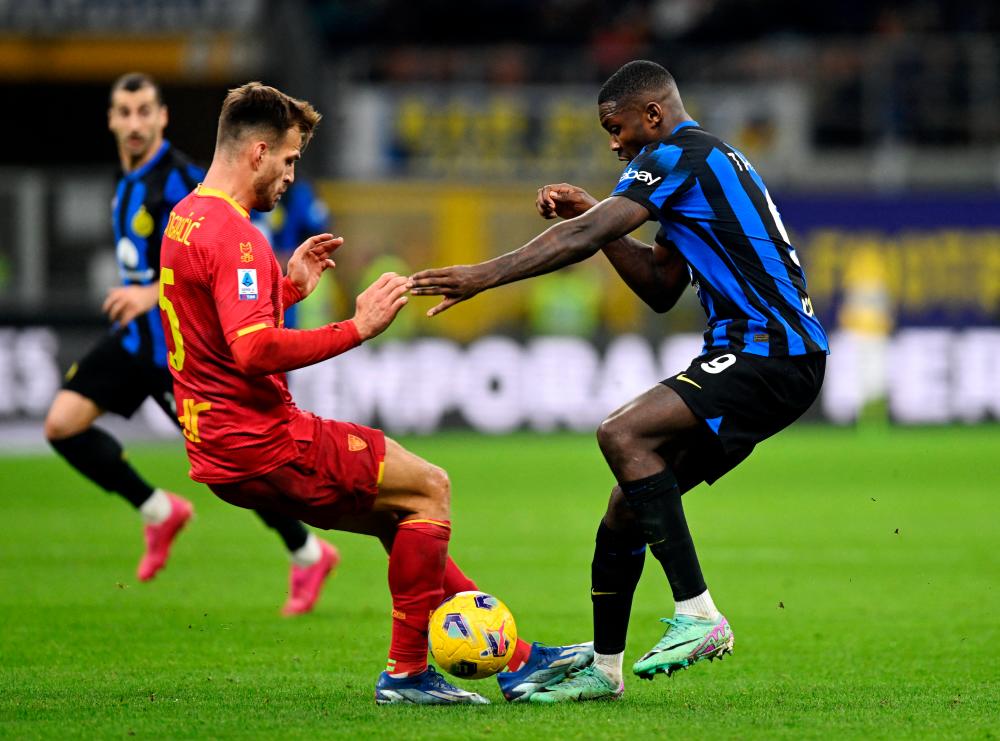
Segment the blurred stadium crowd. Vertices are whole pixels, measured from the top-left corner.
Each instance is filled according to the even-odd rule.
[[[591,0],[549,0],[545,2],[311,3],[312,15],[331,58],[346,62],[351,76],[383,82],[487,82],[506,85],[600,83],[626,60],[651,57],[667,60],[674,74],[688,85],[789,81],[806,85],[815,94],[812,141],[818,147],[874,145],[887,136],[920,145],[960,146],[995,140],[997,121],[975,113],[996,108],[996,40],[989,37],[1000,29],[1000,9],[986,1],[950,4],[925,0],[902,2],[848,2],[819,5],[783,0],[635,0],[610,4]]]
[[[478,260],[516,247],[543,228],[532,207],[536,187],[568,179],[603,195],[610,191],[620,170],[596,121],[596,89],[622,62],[651,57],[672,70],[695,118],[745,152],[766,178],[807,268],[815,306],[829,329],[838,330],[824,415],[839,422],[858,419],[868,401],[886,402],[892,420],[933,422],[1000,418],[997,323],[1000,310],[1000,6],[989,0],[813,3],[735,0],[473,0],[469,2],[196,0],[40,0],[30,3],[0,2],[0,90],[9,114],[0,125],[10,145],[0,157],[0,375],[10,381],[0,400],[0,420],[36,419],[60,373],[101,327],[100,298],[117,279],[108,210],[116,173],[113,143],[106,129],[107,87],[120,73],[137,68],[161,80],[170,112],[169,139],[204,162],[211,156],[218,107],[227,87],[258,78],[315,102],[326,118],[301,167],[348,243],[338,261],[338,277],[307,323],[344,315],[357,288],[374,271]],[[581,338],[594,346],[599,370],[613,337],[640,336],[658,373],[668,339],[699,333],[704,319],[693,295],[666,318],[649,314],[598,259],[572,270],[489,294],[431,323],[411,311],[385,343],[429,337],[463,346],[492,335],[523,344],[540,335]],[[946,397],[925,407],[914,401],[944,379]],[[890,376],[900,357],[910,366],[905,380]],[[936,342],[933,363],[920,349]],[[357,401],[357,388],[339,394]],[[336,407],[336,398],[312,399]]]

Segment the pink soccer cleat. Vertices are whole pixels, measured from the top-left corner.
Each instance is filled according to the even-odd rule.
[[[311,611],[315,605],[326,579],[336,568],[340,560],[340,555],[335,546],[320,539],[321,557],[316,563],[308,567],[292,566],[290,576],[289,597],[282,609],[282,614],[286,616],[293,616],[303,614]]]
[[[165,521],[156,525],[146,525],[144,532],[146,543],[146,550],[138,566],[137,574],[139,581],[149,581],[166,565],[172,544],[174,540],[193,515],[193,505],[188,500],[170,493],[166,493],[171,503],[171,513]]]

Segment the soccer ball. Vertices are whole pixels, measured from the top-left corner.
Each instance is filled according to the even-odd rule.
[[[477,591],[458,592],[439,606],[429,618],[429,647],[433,658],[442,669],[455,676],[467,679],[479,679],[495,675],[505,667],[513,655],[517,639],[517,631],[513,616],[504,603],[491,595]]]

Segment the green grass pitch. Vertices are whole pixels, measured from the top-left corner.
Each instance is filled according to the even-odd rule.
[[[490,707],[375,707],[372,685],[384,662],[390,620],[384,556],[374,541],[332,532],[344,561],[314,614],[289,621],[279,617],[288,564],[278,541],[249,513],[227,506],[188,480],[181,444],[134,448],[131,458],[150,479],[193,497],[199,517],[179,539],[169,567],[151,584],[138,584],[133,573],[142,544],[138,519],[128,506],[90,486],[52,455],[0,456],[0,736],[14,738],[282,738],[425,739],[860,738],[996,738],[1000,733],[1000,451],[997,427],[872,432],[800,426],[763,445],[747,462],[714,487],[697,489],[686,498],[687,513],[714,597],[735,628],[735,656],[647,683],[628,675],[622,702],[546,707],[506,705],[493,680],[470,683],[494,701]],[[403,442],[451,472],[454,490],[452,554],[484,590],[496,593],[513,609],[524,638],[552,643],[590,638],[589,567],[594,530],[612,482],[592,437],[571,435],[490,437],[453,433]],[[672,612],[660,565],[648,558],[633,612],[626,667],[661,635],[657,619]]]

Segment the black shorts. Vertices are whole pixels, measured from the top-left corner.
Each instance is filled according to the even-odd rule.
[[[749,456],[756,444],[773,435],[799,418],[817,398],[825,373],[826,353],[816,353],[786,357],[764,357],[720,349],[696,358],[686,370],[660,382],[676,392],[694,414],[705,423],[689,437],[671,446],[676,452],[670,460],[684,491],[700,481],[712,483]]]
[[[171,374],[167,368],[162,368],[129,353],[121,346],[118,334],[108,334],[67,372],[63,388],[78,393],[91,400],[103,410],[113,412],[127,418],[131,417],[147,397],[151,398],[177,423]]]

